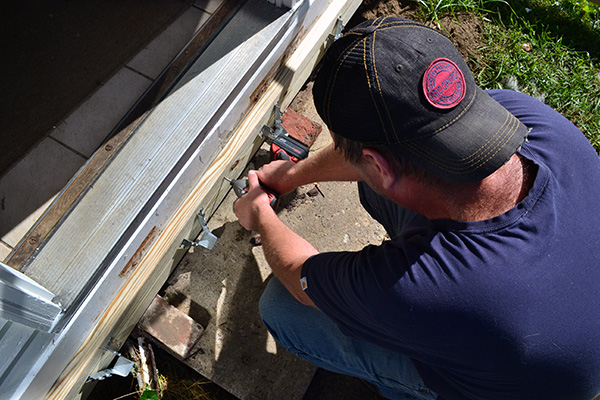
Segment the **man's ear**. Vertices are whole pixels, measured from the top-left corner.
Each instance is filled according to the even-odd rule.
[[[366,169],[375,174],[375,178],[377,179],[384,189],[390,189],[396,183],[397,173],[390,162],[378,151],[370,148],[366,148],[362,150],[363,163]]]

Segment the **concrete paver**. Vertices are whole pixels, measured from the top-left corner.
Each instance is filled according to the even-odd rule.
[[[128,68],[123,68],[114,76],[53,130],[51,136],[57,140],[67,145],[86,157],[90,157],[121,119],[153,82],[149,79]]]
[[[209,18],[210,14],[195,7],[191,7],[184,13],[170,26],[157,37],[130,61],[127,66],[155,80],[164,69],[178,53],[193,37],[196,32]]]
[[[64,185],[77,171],[85,162],[84,158],[61,145],[51,138],[46,138],[41,144],[31,151],[30,156],[22,160],[0,180],[0,236],[7,245],[14,247],[34,224]]]
[[[157,295],[152,302],[139,322],[139,326],[182,359],[187,358],[204,331],[203,327],[186,314],[170,304],[160,296]]]

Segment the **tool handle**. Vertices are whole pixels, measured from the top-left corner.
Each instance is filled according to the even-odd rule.
[[[269,203],[272,208],[275,208],[276,205],[278,200],[277,194],[271,189],[261,183],[261,189],[267,194],[269,199]]]
[[[249,184],[247,179],[240,179],[238,180],[229,180],[233,188],[234,192],[238,198],[246,194],[249,190]],[[278,198],[276,193],[271,189],[261,183],[260,185],[262,190],[267,194],[269,199],[269,203],[271,207],[275,208]]]
[[[284,149],[273,144],[271,147],[272,160],[280,160],[291,161],[295,162],[300,161],[295,157],[291,157]]]
[[[269,199],[269,203],[271,207],[275,208],[278,198],[276,193],[271,189],[261,183],[260,182],[261,189],[267,194]],[[246,185],[247,185],[244,189],[242,195],[248,192],[249,188],[248,182],[246,179]]]

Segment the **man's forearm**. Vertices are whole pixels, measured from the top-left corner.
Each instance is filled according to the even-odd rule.
[[[277,216],[274,210],[269,204],[268,196],[261,188],[256,171],[250,170],[248,176],[249,189],[246,194],[237,199],[234,205],[234,210],[242,226],[248,230],[255,231],[261,235],[262,243],[266,259],[274,274],[284,285],[293,296],[304,304],[313,305],[311,301],[301,288],[300,280],[302,267],[307,259],[318,252],[313,246],[286,226]]]
[[[293,181],[298,184],[298,186],[315,182],[334,181],[358,181],[362,179],[356,168],[343,157],[342,153],[335,149],[332,143],[305,160],[298,162],[291,172]]]
[[[297,163],[293,163],[289,161],[274,161],[261,167],[258,171],[258,175],[261,182],[281,195],[287,194],[299,186],[316,182],[333,181],[358,181],[362,179],[356,168],[344,159],[343,155],[331,144],[307,158]]]
[[[315,305],[301,288],[300,282],[302,266],[307,259],[318,252],[311,244],[293,231],[288,227],[277,217],[275,213],[265,213],[259,218],[258,231],[260,235],[264,252],[266,259],[274,274],[295,298],[302,303],[308,305]]]
[[[250,191],[236,201],[235,210],[240,222],[246,229],[256,231],[260,234],[266,259],[274,274],[295,298],[304,304],[314,305],[308,296],[302,291],[300,280],[302,267],[307,259],[318,252],[312,245],[285,225],[261,197],[265,197],[258,187],[259,179],[264,184],[280,194],[288,193],[298,186],[315,182],[332,181],[356,181],[361,180],[361,176],[353,165],[348,162],[339,151],[335,150],[334,145],[330,144],[310,157],[295,164],[290,162],[276,161],[261,167],[257,173],[249,172]]]

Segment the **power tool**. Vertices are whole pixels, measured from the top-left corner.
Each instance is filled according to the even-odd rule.
[[[286,160],[294,162],[304,159],[309,155],[309,148],[301,142],[288,134],[288,133],[282,125],[282,115],[280,109],[276,106],[275,113],[275,119],[274,128],[264,125],[261,130],[263,139],[270,143],[270,155],[271,161],[276,160]]]
[[[288,135],[280,135],[275,137],[271,145],[270,152],[272,160],[285,160],[295,162],[297,162],[307,157],[309,153],[309,148],[294,138]]]
[[[247,179],[240,179],[234,180],[224,177],[224,179],[228,181],[231,185],[237,197],[240,198],[248,192],[249,188],[249,184]],[[271,207],[275,208],[278,199],[276,193],[272,190],[261,183],[261,188],[268,196]]]

